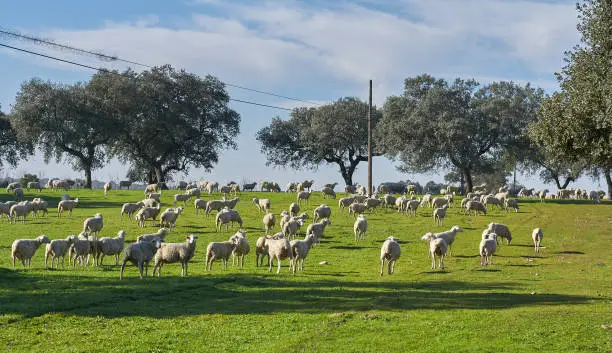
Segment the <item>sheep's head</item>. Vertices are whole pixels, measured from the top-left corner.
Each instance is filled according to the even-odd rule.
[[[125,238],[126,234],[127,233],[123,230],[119,230],[121,231],[118,231],[117,236],[123,238]]]
[[[86,239],[86,240],[89,239],[89,235],[88,233],[83,231],[84,232],[81,232],[78,236],[79,238]]]
[[[50,239],[45,235],[40,235],[42,236],[37,237],[38,242],[42,244],[43,243],[50,243]]]
[[[102,218],[102,214],[100,213],[96,213],[94,216],[94,218]]]
[[[510,243],[512,239],[512,237],[509,233],[506,238],[507,244],[511,244]]]
[[[330,220],[327,218],[325,218],[320,222],[325,225],[330,225],[332,224]]]
[[[489,233],[487,237],[487,239],[491,239],[496,241],[497,237],[497,234],[495,233]]]
[[[398,242],[399,239],[392,236],[391,236],[386,239],[393,242]]]
[[[451,229],[451,231],[456,232],[463,232],[463,229],[458,226],[453,226]]]
[[[176,213],[179,214],[183,211],[183,207],[179,207],[176,209]]]
[[[427,233],[423,236],[422,236],[421,240],[426,241],[431,241],[432,238],[433,240],[433,233],[429,232]]]
[[[190,234],[190,235],[186,237],[187,242],[191,244],[194,243],[195,243],[196,239],[198,239],[198,236],[193,235],[195,234]]]
[[[252,198],[252,200],[254,204],[258,204],[259,202],[258,198]]]

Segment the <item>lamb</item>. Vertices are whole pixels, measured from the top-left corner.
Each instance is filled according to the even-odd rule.
[[[514,199],[506,199],[505,204],[505,209],[507,213],[509,209],[509,208],[513,208],[516,213],[520,212],[519,211],[519,206],[516,200]]]
[[[199,210],[203,210],[205,211],[207,206],[207,202],[208,201],[197,198],[194,202],[194,205],[196,217],[199,214]]]
[[[104,256],[108,256],[115,255],[115,265],[119,265],[119,255],[124,248],[126,231],[120,230],[115,238],[108,237],[104,237],[98,240],[100,250],[97,255],[99,259],[99,264],[103,265]]]
[[[456,233],[461,232],[463,232],[463,229],[458,226],[454,225],[450,230],[444,232],[432,234],[436,238],[440,238],[444,239],[448,247],[449,256],[452,256],[452,245],[455,241]]]
[[[13,268],[15,268],[16,259],[20,259],[25,269],[27,262],[27,267],[31,267],[31,259],[39,248],[41,244],[49,244],[50,242],[49,238],[45,235],[41,235],[35,239],[19,239],[15,240],[12,244],[12,260]]]
[[[187,201],[192,197],[192,195],[184,194],[175,194],[174,197],[173,206],[176,206],[177,202],[183,202],[185,206]]]
[[[28,182],[26,186],[27,191],[29,191],[31,189],[38,190],[40,193],[42,190],[42,188],[39,182]]]
[[[73,209],[78,206],[79,202],[79,201],[78,197],[74,200],[61,200],[58,204],[58,208],[57,206],[58,212],[58,217],[60,217],[64,210],[69,211],[69,215],[71,218]]]
[[[303,219],[302,219],[298,217],[292,217],[288,222],[284,223],[282,231],[289,238],[294,239],[299,229],[304,223]]]
[[[311,193],[310,191],[300,191],[297,196],[297,201],[300,205],[303,200],[307,205],[309,202],[309,200]]]
[[[253,198],[252,200],[258,209],[259,214],[263,209],[267,214],[270,210],[270,200],[268,199],[263,199]]]
[[[173,208],[168,208],[162,213],[160,217],[160,221],[161,225],[170,229],[170,231],[173,231],[175,227],[176,222],[183,209],[182,207],[179,207],[175,209]]]
[[[77,259],[82,266],[86,264],[85,257],[89,255],[91,250],[91,244],[89,238],[89,234],[85,233],[80,233],[73,241],[73,243],[69,250],[69,262],[73,262],[73,267],[75,267]]]
[[[300,205],[296,203],[291,203],[290,207],[289,208],[289,215],[292,217],[297,216],[300,211]]]
[[[319,242],[319,239],[324,237],[324,232],[325,228],[327,225],[331,225],[331,221],[327,218],[323,218],[319,223],[315,223],[311,224],[308,226],[306,231],[306,235],[311,234],[313,234],[317,243]]]
[[[492,255],[495,253],[497,245],[497,235],[494,233],[490,233],[486,239],[482,239],[479,248],[479,254],[481,257],[481,266],[492,264]]]
[[[151,219],[153,224],[160,212],[161,205],[159,204],[158,203],[156,207],[144,207],[139,210],[136,215],[135,218],[137,222],[139,227],[144,228],[145,226],[145,222],[147,219]]]
[[[535,251],[538,254],[541,247],[541,243],[543,238],[543,233],[541,229],[539,228],[535,228],[532,233],[532,239],[534,243]]]
[[[274,214],[272,213],[266,213],[263,218],[263,223],[267,234],[268,233],[269,233],[271,229],[273,229],[276,223],[276,219]]]
[[[293,254],[293,260],[290,261],[292,262],[289,266],[295,268],[297,266],[298,269],[304,271],[304,261],[308,254],[310,249],[312,248],[317,239],[314,234],[307,234],[304,240],[294,240],[290,242],[291,250]]]
[[[238,212],[235,210],[225,208],[217,214],[215,221],[216,228],[217,232],[221,232],[221,227],[223,224],[226,225],[226,230],[228,230],[228,225],[231,221],[233,227],[234,222],[238,223],[241,228],[243,223],[243,222]]]
[[[511,242],[512,238],[511,233],[509,229],[506,225],[492,222],[488,225],[487,230],[491,233],[495,233],[497,236],[497,240],[500,240],[500,238],[505,238],[508,244]]]
[[[324,204],[323,204],[319,206],[313,211],[313,221],[316,222],[320,219],[326,218],[330,218],[331,216],[331,208]]]
[[[327,187],[323,187],[321,191],[322,195],[324,199],[328,197],[330,197],[334,199],[336,198],[336,194],[333,188]]]
[[[186,237],[186,241],[181,243],[161,243],[155,254],[154,261],[153,275],[154,277],[156,270],[159,278],[161,275],[161,270],[164,264],[179,262],[181,263],[181,276],[188,276],[188,264],[195,253],[197,236],[192,234]]]
[[[288,239],[284,238],[278,239],[270,238],[266,238],[265,245],[268,249],[269,263],[269,272],[273,271],[272,270],[272,264],[274,259],[276,259],[278,263],[277,272],[275,273],[280,273],[281,264],[281,260],[288,258],[290,261],[290,269],[295,275],[295,267],[293,263],[293,251],[290,243]]]
[[[137,241],[154,241],[156,237],[157,238],[159,238],[162,242],[168,234],[169,233],[168,229],[164,228],[160,228],[156,233],[150,234],[145,234],[137,237]]]
[[[348,207],[349,213],[350,214],[352,213],[356,219],[358,214],[361,214],[368,210],[368,206],[366,204],[360,203],[353,203]]]
[[[223,264],[223,268],[227,270],[228,261],[231,254],[236,246],[235,242],[229,240],[222,242],[211,242],[207,247],[205,259],[206,263],[206,271],[212,270],[212,264],[216,259],[221,259]]]
[[[338,205],[340,209],[341,210],[350,206],[354,201],[354,197],[346,197],[339,199],[338,204]]]
[[[146,196],[146,198],[155,200],[156,201],[159,203],[161,202],[161,193],[147,193]]]
[[[429,241],[429,256],[432,261],[432,266],[431,268],[435,270],[436,266],[436,262],[435,261],[436,257],[439,257],[438,268],[444,269],[444,258],[446,254],[448,246],[446,240],[443,238],[439,238],[435,237],[435,235],[431,233],[426,233],[422,238],[422,240]]]
[[[448,204],[446,204],[440,208],[435,208],[433,211],[433,216],[434,224],[440,226],[444,225],[443,224],[444,218],[445,218],[448,206]]]
[[[140,208],[144,207],[144,203],[141,201],[142,202],[134,203],[124,203],[122,207],[121,213],[121,217],[122,221],[123,219],[124,214],[127,214],[129,220],[130,219],[131,220],[134,213],[136,213]]]
[[[106,182],[108,183],[105,183],[103,187],[105,197],[106,196],[107,196],[109,192],[112,188],[112,186],[110,182]]]
[[[484,213],[482,214],[486,215],[486,208],[481,202],[469,200],[466,204],[466,208],[464,212],[464,214],[470,214],[471,216],[471,211],[475,211],[476,216],[480,213]]]
[[[57,260],[57,264],[56,267],[59,268],[59,259],[61,256],[62,262],[62,267],[64,267],[65,260],[65,256],[68,250],[72,244],[76,236],[71,235],[64,239],[57,239],[51,240],[49,244],[46,245],[45,256],[45,267],[47,267],[47,263],[50,256],[51,256],[51,268],[53,268],[55,260]]]
[[[240,230],[230,238],[230,241],[234,242],[235,246],[232,252],[232,265],[234,265],[237,256],[241,264],[241,268],[244,268],[244,256],[250,252],[250,244],[246,238],[246,234],[244,230]]]
[[[125,266],[128,261],[137,266],[139,271],[139,275],[140,279],[143,279],[143,268],[146,277],[148,274],[148,269],[149,263],[153,258],[158,250],[161,246],[161,239],[157,238],[154,238],[150,241],[144,240],[140,240],[135,243],[132,243],[126,246],[122,254],[124,254],[120,271],[120,280],[122,280]]]
[[[10,208],[9,212],[10,218],[10,222],[16,224],[19,218],[21,217],[22,219],[22,223],[25,223],[25,220],[28,214],[31,212],[32,208],[32,203],[28,201],[25,201],[25,202],[17,204],[12,205]]]
[[[365,240],[368,223],[365,217],[361,213],[357,218],[354,224],[354,228],[355,240],[356,241],[363,239]]]
[[[395,262],[400,258],[401,254],[401,249],[397,238],[391,236],[386,239],[382,245],[380,258],[381,262],[381,266],[380,275],[384,275],[383,274],[384,263],[386,259],[388,262],[388,273],[389,275],[393,274]]]

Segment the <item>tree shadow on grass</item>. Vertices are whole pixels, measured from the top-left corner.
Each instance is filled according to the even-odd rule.
[[[332,249],[351,250],[360,250],[368,248],[373,248],[377,249],[379,247],[371,246],[331,246],[328,248]]]
[[[389,310],[454,309],[489,309],[547,305],[583,304],[596,299],[591,297],[556,294],[533,295],[514,292],[519,284],[506,282],[475,283],[447,280],[432,282],[392,282],[391,277],[386,281],[353,281],[309,278],[306,282],[296,275],[218,273],[184,278],[172,276],[138,279],[133,266],[126,269],[126,278],[120,282],[118,278],[96,277],[89,273],[77,274],[73,272],[69,274],[39,275],[5,269],[0,269],[0,286],[5,289],[0,295],[0,313],[34,317],[52,312],[91,317],[100,316],[111,318],[135,316],[166,318],[188,315],[212,314],[287,313],[325,313],[343,311]],[[447,272],[431,271],[436,274],[446,274]]]
[[[583,255],[586,253],[579,251],[563,251],[559,252],[555,252],[555,254],[564,254],[568,255],[572,254],[579,255]]]

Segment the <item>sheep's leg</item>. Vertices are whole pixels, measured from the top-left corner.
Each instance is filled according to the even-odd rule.
[[[436,266],[435,259],[435,255],[434,253],[430,253],[430,254],[432,261],[432,266],[431,268],[435,270]]]
[[[119,255],[117,254],[115,254],[115,258],[116,262],[115,260],[115,265],[118,265],[119,263]]]
[[[384,263],[385,261],[384,257],[382,258],[381,259],[381,266],[380,275],[383,276]]]
[[[138,263],[138,267],[139,271],[140,279],[143,279],[143,263],[139,261]]]
[[[392,266],[395,260],[390,260],[388,263],[388,274],[391,275],[393,273],[392,268]]]
[[[272,270],[272,259],[268,254],[268,258],[269,272],[273,271]]]
[[[241,264],[241,268],[244,268],[244,253],[241,257],[241,261],[242,259]]]
[[[280,273],[281,267],[281,261],[279,256],[278,261],[277,273],[276,271],[277,274]]]

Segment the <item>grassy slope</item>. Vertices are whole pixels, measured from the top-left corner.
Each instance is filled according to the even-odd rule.
[[[382,212],[368,216],[370,226],[367,239],[355,245],[352,236],[353,219],[337,212],[337,202],[330,202],[334,213],[322,244],[314,248],[307,259],[305,272],[292,277],[284,266],[280,276],[254,266],[254,253],[247,255],[247,268],[222,271],[219,262],[212,273],[204,272],[204,250],[209,241],[227,239],[233,232],[214,233],[214,218],[195,217],[191,203],[167,241],[181,241],[189,232],[199,235],[197,253],[187,278],[180,278],[180,265],[166,265],[164,277],[138,280],[136,267],[126,269],[127,279],[119,283],[117,267],[107,258],[105,267],[50,270],[43,270],[43,248],[34,257],[32,270],[12,269],[9,249],[13,240],[46,234],[53,239],[80,232],[84,218],[100,211],[105,217],[104,236],[113,236],[120,229],[126,229],[130,242],[143,232],[132,223],[119,220],[121,203],[140,200],[142,191],[115,191],[106,199],[100,191],[71,191],[83,202],[71,218],[29,219],[25,225],[0,224],[0,351],[40,351],[49,346],[56,351],[139,351],[284,352],[293,351],[350,352],[417,351],[421,352],[460,351],[612,351],[612,331],[600,328],[601,324],[612,323],[611,269],[612,204],[522,202],[520,214],[495,211],[487,217],[463,217],[455,207],[448,213],[445,229],[456,223],[466,230],[459,234],[445,271],[431,271],[426,246],[419,237],[433,229],[430,209],[420,209],[417,218]],[[503,245],[489,268],[480,268],[477,253],[481,230],[492,220],[509,225],[515,238],[510,246]],[[402,254],[393,276],[379,276],[380,244],[390,234],[402,239]],[[237,208],[242,215],[253,250],[256,237],[263,234],[260,215],[249,199],[261,193],[243,193]],[[294,200],[295,194],[265,194],[272,199],[272,209],[277,214]],[[545,249],[535,257],[530,237],[533,227],[543,227]],[[59,195],[44,191],[42,196],[55,206]],[[323,202],[316,192],[307,211]],[[330,265],[317,265],[325,259]],[[170,201],[170,191],[163,198]],[[145,232],[157,230],[149,226]]]

